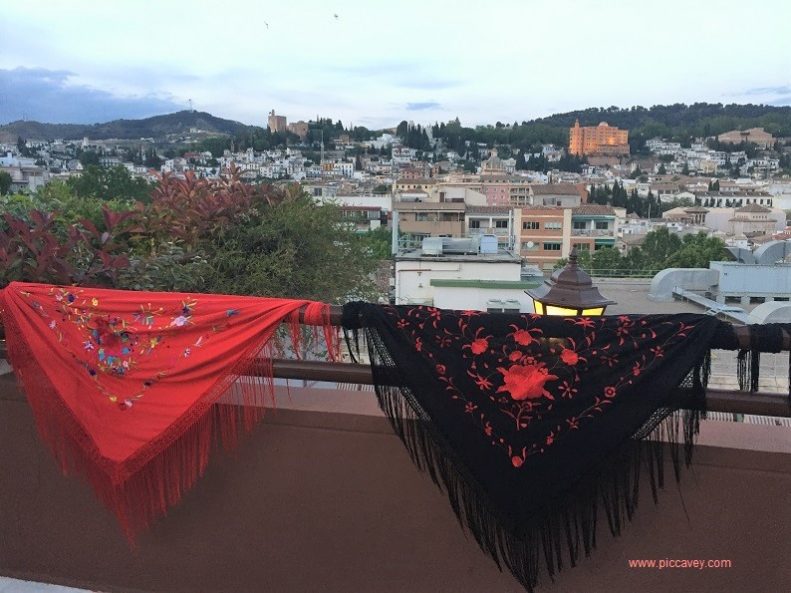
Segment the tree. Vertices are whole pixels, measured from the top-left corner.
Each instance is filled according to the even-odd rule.
[[[151,148],[146,151],[144,160],[143,161],[144,166],[155,169],[160,169],[164,161],[160,158],[154,148]]]
[[[600,275],[611,276],[618,276],[623,267],[623,262],[620,253],[615,249],[611,247],[604,247],[594,252],[592,259],[592,269]]]
[[[646,266],[651,269],[662,269],[666,267],[665,263],[671,254],[681,248],[681,241],[677,235],[673,234],[664,226],[647,234],[641,250],[645,258]]]
[[[77,196],[86,197],[90,196],[107,200],[116,198],[143,201],[148,201],[151,187],[144,179],[132,177],[126,168],[120,165],[110,168],[104,168],[89,164],[79,177],[71,177],[67,182],[70,188]]]
[[[658,170],[658,174],[663,175],[665,175],[667,172],[666,168],[664,163],[661,163],[659,168]]]
[[[703,232],[694,235],[685,235],[680,248],[666,258],[664,267],[699,268],[709,268],[709,261],[720,261],[726,258],[730,259],[722,240],[716,237],[709,237]]]
[[[12,182],[12,177],[8,172],[4,171],[0,171],[0,195],[6,195],[10,193],[10,189]]]
[[[98,153],[88,150],[90,151],[83,151],[79,156],[79,160],[83,167],[94,166],[100,166],[100,161]]]
[[[258,212],[251,212],[249,221],[245,224],[231,227],[220,237],[210,239],[207,251],[212,272],[208,280],[212,291],[231,294],[272,295],[328,301],[370,297],[373,290],[368,276],[377,262],[366,241],[343,225],[339,208],[331,204],[318,205],[307,195],[300,192],[291,195],[278,204],[273,204]]]

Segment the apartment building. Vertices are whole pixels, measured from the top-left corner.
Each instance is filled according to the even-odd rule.
[[[403,242],[408,245],[418,245],[423,238],[433,236],[464,237],[466,233],[465,218],[467,205],[463,202],[393,202],[393,208],[397,214],[398,230]]]
[[[526,206],[515,210],[515,220],[519,221],[519,252],[523,259],[532,264],[537,265],[545,269],[551,269],[557,260],[570,254],[572,209],[547,206]]]
[[[571,209],[571,247],[583,251],[593,252],[604,247],[614,247],[616,239],[617,227],[617,220],[616,211],[610,206],[595,204],[584,204]]]
[[[507,206],[468,206],[465,215],[466,234],[471,237],[485,234],[496,235],[499,247],[511,248],[514,222],[514,212],[512,208]]]

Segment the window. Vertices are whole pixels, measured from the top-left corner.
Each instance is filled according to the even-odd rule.
[[[558,230],[562,228],[562,223],[560,222],[545,222],[543,227],[547,230]]]
[[[429,214],[424,212],[418,212],[416,213],[415,214],[415,220],[418,221],[429,221]]]
[[[574,249],[575,248],[579,251],[590,251],[590,244],[588,243],[577,243],[573,244]]]
[[[496,221],[495,222],[495,228],[506,229],[508,228],[508,221],[506,220],[498,220]]]
[[[525,230],[537,230],[541,227],[540,226],[539,222],[535,221],[528,221],[522,223],[522,229]]]
[[[560,251],[561,249],[561,245],[562,244],[553,242],[549,243],[545,242],[544,244],[543,242],[543,249],[546,251]]]
[[[608,230],[609,228],[609,223],[606,221],[596,221],[595,226],[596,230]]]
[[[480,227],[480,220],[470,220],[469,223],[469,228],[472,229],[479,229]]]
[[[578,230],[585,230],[587,227],[587,222],[585,221],[574,221],[573,224],[573,229]]]

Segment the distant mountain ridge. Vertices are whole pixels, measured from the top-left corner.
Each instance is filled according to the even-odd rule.
[[[613,107],[605,108],[591,108],[556,114],[532,120],[528,124],[545,125],[561,128],[570,128],[578,119],[582,126],[594,126],[603,121],[623,129],[638,130],[647,136],[670,136],[681,133],[702,137],[719,134],[734,129],[746,129],[750,127],[763,127],[769,132],[777,136],[791,136],[791,106],[778,106],[758,104],[736,104],[704,103],[683,104],[679,103],[668,105],[655,105],[649,108],[638,106],[626,108]]]
[[[33,121],[15,121],[0,127],[0,135],[19,137],[28,140],[52,140],[56,139],[73,140],[87,137],[93,140],[120,139],[159,138],[172,134],[187,133],[192,128],[219,135],[235,136],[249,132],[255,126],[249,126],[242,123],[213,116],[209,113],[185,110],[169,114],[134,120],[122,119],[96,124],[52,124]]]
[[[626,108],[589,108],[522,121],[523,132],[529,130],[527,144],[536,141],[562,144],[566,142],[569,128],[579,119],[581,125],[596,125],[602,121],[630,131],[630,138],[645,140],[652,137],[706,137],[730,130],[763,127],[775,136],[791,137],[791,106],[772,106],[768,105],[695,103],[689,104],[656,105],[648,108],[637,106]],[[18,121],[0,126],[0,141],[15,141],[18,136],[28,140],[79,140],[85,137],[95,140],[118,139],[161,138],[173,134],[187,133],[193,127],[217,136],[246,137],[263,128],[213,116],[209,113],[185,110],[169,114],[140,119],[121,119],[95,124],[52,124],[33,121]],[[475,139],[485,141],[490,139],[502,144],[508,135],[510,142],[520,145],[519,138],[498,122],[497,127],[480,125],[468,129],[484,133],[491,128],[494,135]]]

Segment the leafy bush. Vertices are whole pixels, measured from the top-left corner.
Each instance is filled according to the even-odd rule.
[[[98,196],[77,197],[68,184],[52,184],[36,195],[4,197],[0,205],[4,211],[0,233],[0,281],[4,285],[13,280],[105,286],[141,290],[168,290],[299,297],[333,302],[352,296],[374,296],[371,276],[382,250],[377,242],[345,229],[337,206],[316,204],[297,186],[281,188],[265,185],[251,186],[241,182],[235,170],[228,177],[217,180],[200,179],[189,173],[183,180],[164,174],[146,204],[121,198],[108,201]]]

